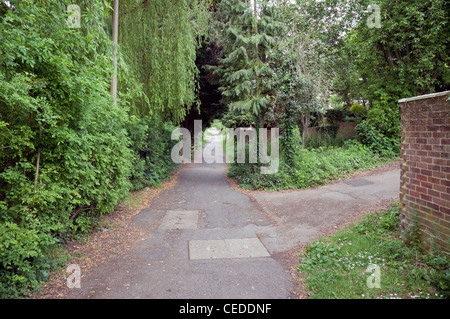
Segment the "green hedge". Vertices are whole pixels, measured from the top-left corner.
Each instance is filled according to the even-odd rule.
[[[76,1],[83,13],[81,28],[70,29],[66,23],[67,15],[64,4],[57,1],[26,1],[14,2],[14,10],[0,1],[0,294],[0,298],[20,298],[39,286],[40,282],[47,279],[49,271],[56,263],[51,257],[59,243],[72,236],[91,231],[98,223],[98,216],[112,212],[119,201],[133,189],[156,185],[175,168],[170,158],[172,125],[156,118],[140,119],[129,116],[130,96],[114,105],[109,92],[110,78],[112,72],[110,35],[106,32],[109,15],[106,2],[95,0]]]
[[[59,2],[47,1],[23,1],[15,4],[14,10],[3,8],[0,18],[0,172],[0,297],[18,297],[46,278],[51,262],[44,254],[57,243],[63,234],[89,231],[92,227],[94,218],[113,210],[118,200],[125,196],[131,187],[129,178],[132,158],[131,142],[126,129],[129,119],[125,108],[113,105],[108,89],[111,71],[110,55],[111,43],[104,29],[105,7],[99,1],[91,3],[80,29],[71,29],[66,24],[67,15]],[[86,2],[80,1],[80,7]]]
[[[295,151],[293,164],[289,165],[281,152],[279,171],[275,174],[260,174],[260,170],[258,164],[252,164],[248,163],[240,164],[237,163],[229,165],[228,177],[237,179],[242,187],[252,189],[264,189],[268,190],[285,189],[296,189],[312,187],[317,185],[324,184],[334,179],[342,177],[346,174],[359,169],[367,169],[384,161],[382,157],[373,154],[372,150],[356,141],[351,140],[344,143],[343,147],[322,147]]]
[[[167,178],[173,170],[179,166],[173,162],[171,155],[171,148],[175,145],[176,141],[171,140],[171,134],[175,126],[170,122],[164,124],[161,120],[137,119],[131,123],[128,129],[132,141],[133,157],[130,181],[131,180],[133,189],[138,190],[148,186],[155,187],[159,186],[161,181]]]

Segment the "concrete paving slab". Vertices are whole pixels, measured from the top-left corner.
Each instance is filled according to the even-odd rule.
[[[258,238],[234,238],[236,239],[206,240],[189,240],[189,255],[191,260],[202,259],[238,258],[267,257],[270,255],[262,244]]]
[[[161,223],[158,229],[197,229],[198,225],[199,211],[197,210],[169,210],[166,214]]]

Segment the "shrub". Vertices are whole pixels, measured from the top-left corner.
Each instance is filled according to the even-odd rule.
[[[134,190],[138,190],[148,186],[156,186],[160,185],[161,180],[165,179],[177,166],[173,161],[171,157],[171,150],[176,141],[171,141],[171,134],[175,126],[171,123],[164,123],[157,118],[151,119],[135,119],[128,128],[129,134],[132,141],[133,156],[131,174],[131,180]]]
[[[358,116],[362,115],[366,113],[366,111],[365,107],[358,103],[354,103],[350,108],[350,110],[354,115]]]
[[[51,237],[49,233],[40,231],[38,227],[28,225],[24,227],[11,222],[0,223],[0,296],[5,297],[19,297],[26,292],[29,286],[36,288],[41,281],[47,280],[51,263],[43,257],[45,249],[50,245],[55,243],[55,239]]]
[[[330,125],[336,126],[340,125],[338,124],[343,121],[346,115],[346,114],[345,110],[339,109],[329,109],[324,115]]]
[[[389,138],[399,138],[401,129],[400,124],[400,113],[398,105],[397,100],[393,94],[389,94],[386,92],[378,92],[378,97],[374,100],[373,104],[367,113],[367,117],[365,121],[368,125],[375,127],[380,133]],[[408,96],[407,94],[402,96]]]
[[[361,143],[369,147],[375,153],[380,155],[384,157],[391,158],[398,156],[400,151],[400,139],[397,137],[388,137],[384,134],[368,121],[364,121],[355,127],[357,133],[358,139]]]
[[[98,2],[89,10],[89,16],[79,29],[67,28],[64,7],[60,3],[49,1],[36,2],[29,0],[15,3],[15,9],[0,14],[0,37],[2,41],[0,48],[0,188],[0,289],[1,297],[17,296],[36,286],[39,281],[44,279],[49,263],[45,254],[64,233],[81,231],[86,232],[94,226],[93,218],[112,211],[119,200],[127,194],[131,186],[129,179],[132,155],[126,129],[129,118],[125,107],[113,104],[108,90],[112,68],[110,62],[111,41],[104,30],[105,5]]]
[[[280,163],[278,172],[275,174],[260,174],[258,164],[230,164],[228,176],[237,179],[241,186],[252,189],[288,189],[307,188],[326,183],[330,180],[339,178],[350,172],[359,169],[366,169],[384,160],[378,156],[375,156],[369,148],[355,141],[351,140],[344,143],[343,147],[322,147],[315,149],[298,150],[294,155],[293,165],[289,165],[283,155],[280,156]]]
[[[226,128],[230,128],[249,127],[255,120],[254,116],[250,113],[246,112],[247,113],[241,113],[238,111],[233,110],[229,110],[223,117],[222,119],[222,123]]]

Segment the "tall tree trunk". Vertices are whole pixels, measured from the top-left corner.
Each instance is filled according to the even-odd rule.
[[[111,82],[111,94],[113,98],[114,102],[114,105],[116,105],[117,95],[117,55],[118,33],[118,16],[119,4],[119,0],[114,0],[113,7],[113,13],[112,30],[113,52],[113,65],[114,69]]]

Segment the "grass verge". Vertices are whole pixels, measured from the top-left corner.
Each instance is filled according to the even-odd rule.
[[[307,246],[299,257],[300,263],[298,267],[304,288],[309,292],[309,299],[391,299],[395,298],[404,299],[441,299],[450,297],[450,259],[448,253],[436,250],[431,254],[423,253],[418,245],[407,245],[398,228],[399,213],[398,204],[393,204],[390,209],[365,216],[362,221],[351,224],[335,235],[317,240]]]

